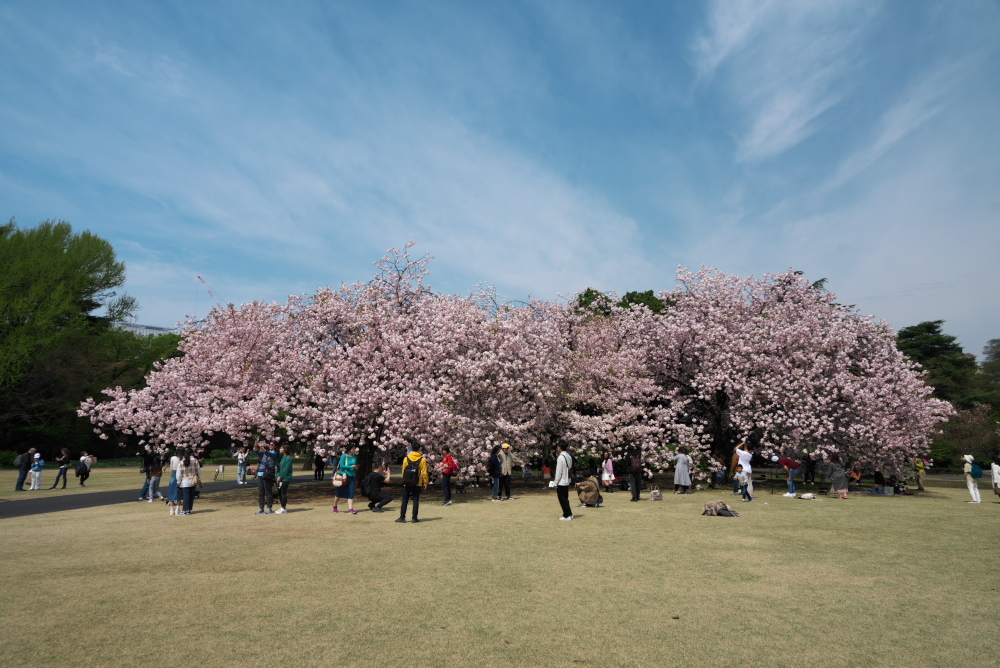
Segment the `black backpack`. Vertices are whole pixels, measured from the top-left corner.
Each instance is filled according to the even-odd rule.
[[[643,460],[641,454],[634,454],[630,456],[630,467],[629,471],[633,474],[637,474],[642,473],[643,467]]]
[[[263,477],[267,478],[271,478],[275,477],[276,471],[276,459],[268,452],[266,452],[261,455],[258,466],[258,473],[263,472]]]
[[[418,486],[420,483],[420,464],[423,459],[422,457],[414,461],[407,457],[407,462],[403,472],[403,482],[404,486]]]
[[[23,464],[26,453],[22,453],[17,456],[14,460],[13,465],[14,468],[19,469]]]
[[[376,474],[371,473],[363,479],[361,487],[362,494],[367,498],[370,498],[371,494],[371,488],[370,484],[373,476]]]

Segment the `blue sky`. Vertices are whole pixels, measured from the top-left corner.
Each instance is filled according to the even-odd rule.
[[[1000,334],[1000,75],[1000,7],[993,1],[527,2],[5,2],[0,2],[0,217],[28,225],[60,218],[109,239],[128,266],[128,289],[143,305],[138,322],[165,326],[207,309],[210,298],[195,277],[202,274],[225,302],[271,299],[369,277],[385,249],[416,240],[415,251],[434,255],[432,282],[437,290],[462,294],[484,280],[512,299],[570,294],[589,286],[617,292],[673,287],[675,267],[708,265],[741,275],[800,269],[850,302],[897,327],[940,318],[973,354]]]

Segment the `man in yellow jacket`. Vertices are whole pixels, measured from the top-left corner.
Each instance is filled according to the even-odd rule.
[[[419,522],[418,515],[420,492],[428,488],[429,478],[426,460],[421,453],[421,444],[414,439],[410,439],[411,450],[404,459],[402,478],[404,487],[402,496],[400,517],[395,522],[406,523],[405,517],[408,503],[412,497],[413,504],[412,519],[413,523]]]

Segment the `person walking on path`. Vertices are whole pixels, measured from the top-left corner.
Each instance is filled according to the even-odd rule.
[[[79,483],[81,486],[85,486],[85,481],[90,477],[93,460],[85,449],[81,454],[77,468],[77,476],[80,478]]]
[[[278,461],[278,454],[272,444],[268,450],[261,452],[257,469],[257,475],[259,510],[254,514],[271,514],[272,510],[274,494],[274,485],[277,473]]]
[[[615,475],[613,462],[610,451],[605,450],[601,468],[601,481],[605,488],[605,492],[614,493]]]
[[[59,466],[57,476],[54,483],[50,489],[55,489],[58,485],[60,478],[62,479],[63,483],[62,488],[65,490],[68,476],[67,475],[71,460],[70,452],[68,448],[62,448],[61,455],[54,460]]]
[[[178,480],[178,487],[182,501],[182,511],[176,514],[186,516],[192,514],[195,488],[200,482],[200,472],[201,468],[197,459],[194,455],[192,449],[189,447],[184,449],[184,454],[180,459],[177,472]]]
[[[333,506],[333,513],[339,512],[338,505],[341,499],[347,500],[349,514],[356,514],[354,507],[354,501],[357,479],[357,456],[360,449],[357,445],[341,455],[338,466],[338,472],[346,476],[344,484],[336,488],[335,496],[336,496]]]
[[[288,488],[294,474],[293,472],[294,460],[291,454],[289,445],[283,444],[280,448],[280,458],[277,470],[277,479],[280,508],[276,514],[287,514],[287,497]]]
[[[501,466],[501,490],[505,493],[503,498],[506,500],[513,500],[511,492],[511,483],[512,469],[514,465],[523,466],[523,463],[512,455],[510,443],[503,443],[501,451],[499,455]]]
[[[793,479],[801,467],[800,463],[793,460],[787,457],[772,456],[772,462],[776,463],[786,471],[788,492],[782,496],[793,498],[796,496],[796,488]]]
[[[643,459],[641,449],[637,446],[633,445],[627,450],[629,481],[629,486],[631,493],[631,502],[638,502],[640,499],[640,493],[642,484],[643,468]]]
[[[981,499],[980,492],[978,488],[978,477],[981,477],[981,469],[973,464],[974,459],[972,455],[968,454],[964,456],[965,462],[963,466],[963,470],[969,491],[973,499],[968,503],[981,503]],[[974,475],[978,468],[979,476]]]
[[[403,462],[403,493],[401,503],[400,515],[396,522],[404,524],[408,503],[412,498],[413,504],[411,522],[418,523],[419,498],[421,491],[427,489],[429,482],[429,477],[426,460],[421,453],[421,444],[414,439],[410,442],[411,448]]]
[[[831,481],[831,488],[830,492],[837,495],[837,499],[848,499],[848,479],[842,463],[839,454],[835,453],[830,456],[830,460],[827,469],[827,475]]]
[[[674,477],[675,494],[688,494],[692,483],[690,475],[690,469],[693,464],[692,458],[688,455],[686,447],[681,447],[676,454],[672,455],[669,459],[677,462]]]
[[[564,443],[560,442],[556,444],[557,453],[556,464],[556,471],[554,481],[557,491],[557,495],[562,511],[562,515],[559,519],[565,521],[570,521],[574,519],[570,505],[569,499],[570,479],[570,471],[572,467],[572,459],[567,451]]]
[[[45,462],[41,457],[40,453],[36,453],[33,457],[31,468],[31,483],[30,490],[41,490],[41,479],[43,467]]]
[[[392,501],[392,497],[388,494],[382,491],[382,485],[390,481],[391,472],[389,467],[382,462],[369,474],[363,482],[362,487],[363,492],[369,500],[368,507],[373,512],[384,512],[384,506]]]
[[[502,469],[502,465],[500,459],[500,453],[501,447],[496,444],[492,449],[487,465],[487,473],[490,475],[492,484],[492,501],[501,501],[500,492]]]
[[[237,465],[237,485],[243,485],[247,483],[246,477],[248,464],[247,463],[248,452],[246,447],[240,447],[236,453]]]
[[[443,505],[447,506],[453,505],[451,487],[451,478],[459,472],[459,468],[455,459],[453,458],[449,447],[445,446],[442,450],[444,455],[440,464],[442,490],[444,495],[444,500]]]
[[[25,491],[23,486],[31,470],[36,452],[36,448],[30,448],[28,451],[19,456],[18,473],[18,477],[14,491]]]

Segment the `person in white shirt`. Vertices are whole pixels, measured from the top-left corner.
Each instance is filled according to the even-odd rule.
[[[557,490],[557,494],[563,513],[559,520],[569,521],[574,519],[570,505],[569,500],[570,477],[569,472],[572,466],[572,460],[564,444],[561,442],[556,445],[557,452],[556,467],[556,472],[554,482]]]
[[[186,516],[192,513],[195,487],[199,484],[200,474],[200,465],[191,448],[184,448],[184,454],[180,459],[177,471],[178,488],[183,503],[181,512],[176,514]]]
[[[747,474],[748,478],[747,491],[752,498],[753,493],[753,489],[752,470],[751,463],[753,455],[745,439],[735,448],[734,453],[737,460],[734,464],[743,467],[743,472]]]
[[[183,448],[179,447],[175,447],[174,454],[170,459],[170,468],[171,474],[168,489],[167,501],[170,515],[178,515],[181,511],[181,497],[178,484],[178,479],[177,474],[183,452]]]
[[[994,460],[991,464],[991,468],[993,489],[996,495],[1000,496],[1000,465]]]

